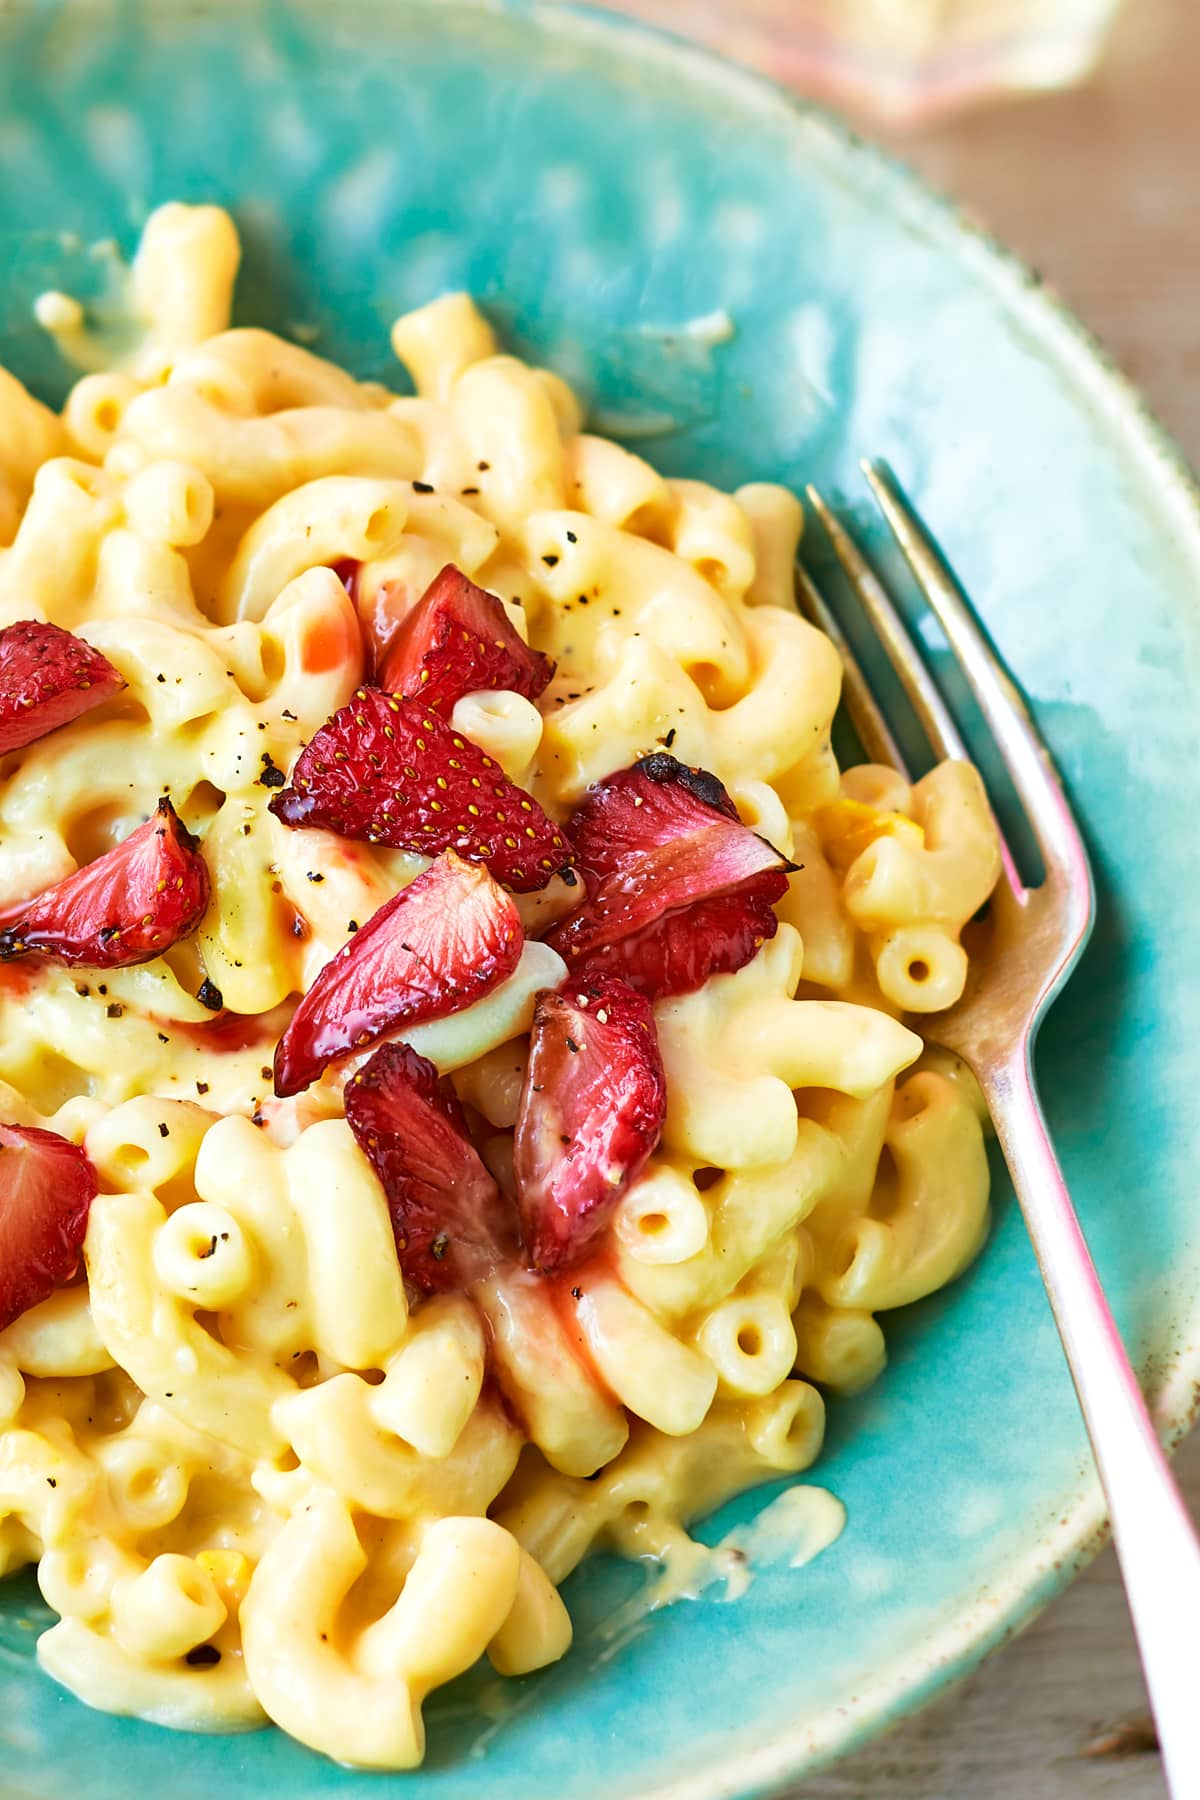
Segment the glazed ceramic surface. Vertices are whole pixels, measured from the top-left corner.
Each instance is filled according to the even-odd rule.
[[[1101,886],[1100,926],[1039,1056],[1047,1109],[1096,1258],[1166,1428],[1183,1428],[1199,1368],[1200,938],[1193,923],[1200,884],[1200,536],[1194,491],[1133,398],[1035,285],[898,169],[827,121],[752,79],[631,27],[553,8],[410,0],[221,5],[9,2],[0,12],[0,360],[56,400],[72,375],[31,320],[34,296],[51,285],[103,304],[148,208],[170,196],[231,205],[247,245],[238,319],[296,332],[361,375],[395,378],[386,331],[394,314],[452,286],[473,290],[512,345],[557,367],[584,391],[599,423],[669,469],[731,485],[752,478],[819,482],[859,507],[858,455],[885,454],[935,529],[1035,706],[1083,818]],[[643,1579],[638,1569],[596,1559],[567,1584],[577,1643],[557,1669],[516,1683],[471,1674],[430,1702],[428,1764],[418,1775],[367,1778],[331,1766],[272,1731],[234,1738],[190,1738],[87,1711],[36,1672],[32,1643],[46,1616],[28,1577],[0,1588],[0,1794],[7,1800],[382,1796],[578,1800],[711,1800],[767,1792],[926,1697],[1011,1631],[1067,1578],[1095,1537],[1101,1512],[1075,1403],[1019,1216],[1003,1181],[986,1254],[950,1292],[889,1321],[889,1372],[861,1399],[831,1406],[828,1449],[814,1476],[847,1504],[843,1538],[808,1568],[768,1570],[736,1605],[711,1596],[614,1633],[611,1617]],[[773,1488],[737,1501],[703,1529],[711,1539],[762,1506]]]

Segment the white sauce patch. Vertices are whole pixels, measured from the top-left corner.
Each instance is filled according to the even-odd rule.
[[[715,1598],[722,1604],[742,1598],[760,1572],[782,1566],[798,1570],[838,1539],[846,1523],[846,1509],[834,1495],[821,1487],[797,1485],[781,1493],[754,1518],[732,1529],[712,1548],[697,1542],[677,1527],[661,1535],[655,1548],[643,1559],[654,1568],[645,1585],[606,1622],[605,1636],[625,1642],[645,1617],[680,1600],[696,1600],[721,1582],[725,1591]]]

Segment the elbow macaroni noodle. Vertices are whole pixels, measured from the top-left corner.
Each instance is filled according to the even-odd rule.
[[[665,480],[638,456],[580,430],[579,410],[559,379],[504,356],[469,299],[452,294],[396,322],[392,342],[415,379],[415,397],[366,384],[271,333],[228,327],[239,245],[219,209],[167,206],[149,220],[130,286],[145,338],[123,367],[84,376],[58,418],[0,370],[0,625],[35,616],[79,632],[112,660],[128,684],[117,698],[0,764],[0,903],[43,889],[125,836],[166,792],[204,842],[215,898],[196,938],[149,964],[100,976],[50,965],[0,968],[0,1117],[47,1126],[84,1145],[99,1174],[81,1281],[0,1332],[0,1573],[33,1562],[57,1622],[38,1646],[45,1670],[91,1704],[194,1730],[236,1730],[269,1720],[342,1762],[405,1769],[421,1760],[423,1698],[486,1653],[500,1674],[525,1674],[564,1654],[572,1627],[555,1587],[592,1547],[661,1555],[691,1518],[743,1487],[808,1467],[822,1444],[823,1399],[873,1380],[886,1360],[877,1313],[924,1296],[963,1270],[986,1233],[988,1173],[970,1087],[940,1069],[900,1018],[947,1006],[963,989],[962,932],[998,877],[996,837],[977,774],[963,762],[939,766],[911,789],[887,769],[837,770],[828,741],[840,684],[836,653],[791,604],[800,507],[784,489],[757,483],[729,496],[695,481]],[[383,1193],[344,1121],[337,1079],[276,1101],[267,1064],[290,1006],[351,930],[424,866],[421,859],[277,823],[258,779],[266,753],[282,768],[363,677],[360,619],[330,563],[361,561],[357,608],[369,624],[386,581],[414,596],[448,559],[495,592],[559,671],[537,707],[514,693],[468,695],[453,721],[560,817],[595,779],[666,742],[725,781],[745,818],[797,861],[777,934],[744,969],[656,1007],[670,1103],[662,1145],[621,1204],[604,1254],[558,1286],[518,1270],[419,1304],[401,1279]],[[490,1129],[493,1167],[510,1157],[534,994],[565,974],[555,952],[531,940],[514,975],[475,1007],[411,1033]],[[239,1026],[214,1037],[193,994],[207,970]],[[527,919],[563,901],[522,896]]]

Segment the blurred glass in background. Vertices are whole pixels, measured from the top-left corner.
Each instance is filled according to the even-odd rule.
[[[892,124],[917,124],[1002,92],[1065,88],[1086,76],[1096,63],[1122,0],[607,0],[608,4],[683,35],[693,37],[796,88]]]

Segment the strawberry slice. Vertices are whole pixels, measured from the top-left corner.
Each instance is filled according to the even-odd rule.
[[[695,990],[711,975],[740,969],[778,928],[772,905],[786,892],[789,863],[773,846],[742,824],[724,786],[708,772],[691,768],[660,752],[596,784],[573,815],[570,828],[588,890],[586,902],[548,934],[547,941],[576,969],[611,969],[652,999]]]
[[[113,849],[20,907],[9,908],[0,926],[0,960],[10,960],[37,950],[60,962],[101,969],[131,966],[151,960],[196,930],[211,895],[209,873],[196,841],[164,796],[158,803],[156,813]]]
[[[0,631],[0,755],[19,749],[96,707],[124,687],[123,678],[103,655],[75,635],[50,623],[21,620]]]
[[[388,643],[378,667],[377,680],[383,689],[411,698],[448,716],[458,698],[480,690],[513,690],[534,701],[551,680],[555,665],[544,655],[530,648],[514,629],[499,598],[478,586],[453,565],[447,564],[399,624]]]
[[[608,973],[617,975],[650,1000],[694,992],[714,975],[735,972],[745,966],[777,931],[778,922],[773,903],[780,895],[773,875],[755,878],[735,893],[693,903],[682,912],[674,913],[611,943],[600,945],[572,964],[576,973]]]
[[[639,1174],[658,1143],[666,1115],[666,1082],[649,1002],[616,976],[590,976],[568,982],[561,991],[544,990],[537,996],[528,1069],[515,1133],[514,1168],[527,1255],[533,1268],[554,1274],[584,1258],[608,1225],[620,1197]]]
[[[452,847],[468,860],[486,862],[496,880],[516,892],[533,891],[571,867],[575,857],[561,830],[529,795],[507,780],[497,763],[423,704],[364,687],[315,734],[292,768],[291,785],[271,799],[270,810],[288,826],[321,826],[339,835],[431,855]]]
[[[405,1043],[384,1044],[345,1086],[345,1113],[358,1145],[373,1166],[387,1197],[400,1261],[406,1276],[425,1291],[462,1288],[492,1272],[499,1261],[514,1256],[517,1238],[515,1217],[469,1139],[461,1107],[448,1082],[440,1079],[434,1065]]]
[[[486,871],[447,851],[420,876],[380,907],[319,972],[277,1045],[274,1061],[275,1094],[282,1097],[298,1093],[315,1081],[330,1062],[354,1049],[365,1047],[389,1029],[443,1017],[473,1004],[513,972],[522,952],[523,936],[515,905]]]
[[[97,1191],[96,1173],[84,1151],[56,1133],[35,1127],[0,1124],[0,1331],[72,1278],[78,1266],[91,1202]]]

